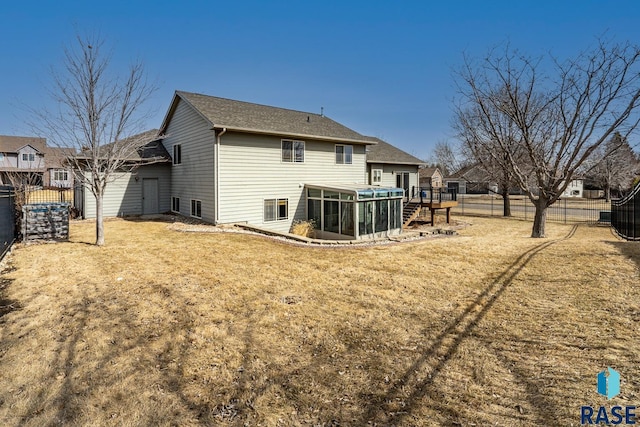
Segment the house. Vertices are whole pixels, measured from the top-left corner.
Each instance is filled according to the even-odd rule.
[[[574,179],[569,182],[567,187],[563,193],[561,197],[583,198],[583,185],[584,179]]]
[[[419,170],[419,177],[420,187],[425,188],[441,188],[443,185],[443,175],[438,167],[426,167]]]
[[[418,194],[419,185],[419,168],[424,166],[425,162],[376,137],[369,137],[367,138],[377,144],[367,146],[366,152],[367,174],[368,180],[370,185],[403,188],[405,197],[413,197]]]
[[[142,141],[140,149],[126,159],[124,167],[114,175],[115,180],[107,184],[103,198],[103,215],[107,217],[156,214],[170,211],[171,183],[171,158],[161,142],[157,137],[158,130],[154,129],[131,137]],[[96,214],[96,201],[88,186],[82,185],[75,188],[74,200],[75,206],[81,212],[83,218],[94,218]],[[75,156],[79,164],[83,161],[90,157],[82,152]],[[89,174],[85,170],[76,173]]]
[[[292,110],[192,93],[177,91],[174,96],[159,132],[163,144],[172,157],[171,180],[171,211],[215,224],[243,222],[278,232],[289,232],[294,221],[313,220],[318,237],[336,239],[367,239],[401,233],[402,190],[372,186],[366,182],[366,147],[376,144],[372,140],[320,114]]]
[[[47,146],[45,138],[13,136],[0,136],[0,185],[14,185],[18,182],[30,185],[50,187],[69,188],[73,187],[73,176],[72,171],[62,165],[64,159],[69,153],[69,149]]]
[[[479,164],[471,164],[462,168],[450,176],[443,179],[443,185],[450,191],[454,191],[459,194],[486,194],[489,192],[498,192],[498,187],[497,183],[493,181],[487,172],[481,168]]]

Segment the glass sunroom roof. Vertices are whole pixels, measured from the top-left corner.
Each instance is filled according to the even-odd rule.
[[[333,192],[350,193],[354,195],[356,200],[365,200],[385,198],[394,198],[403,197],[405,191],[401,188],[373,186],[356,184],[352,186],[343,184],[305,184],[305,187],[323,190]]]

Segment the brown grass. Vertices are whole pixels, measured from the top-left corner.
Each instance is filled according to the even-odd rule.
[[[529,239],[530,223],[510,220],[473,218],[473,224],[456,237],[382,246],[332,249],[294,246],[262,237],[227,233],[184,233],[168,230],[167,223],[117,220],[106,222],[106,248],[92,247],[94,222],[74,222],[69,243],[21,246],[12,253],[12,270],[3,274],[0,290],[0,413],[1,425],[267,425],[381,425],[577,425],[580,405],[637,404],[640,375],[638,286],[640,245],[617,241],[606,228],[548,224],[549,239]],[[618,369],[623,376],[622,394],[609,402],[595,393],[595,375],[607,365]]]

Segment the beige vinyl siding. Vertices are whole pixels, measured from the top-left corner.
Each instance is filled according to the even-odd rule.
[[[0,161],[0,167],[5,168],[3,167],[12,168],[17,168],[18,166],[18,157],[16,153],[2,153],[4,157]]]
[[[245,222],[282,232],[288,232],[293,220],[306,220],[306,212],[304,189],[304,184],[342,183],[347,184],[363,184],[366,170],[364,145],[353,145],[353,164],[335,164],[335,143],[296,138],[305,141],[304,163],[290,163],[281,161],[281,142],[283,138],[271,136],[233,133],[229,132],[222,136],[219,157],[220,222]],[[288,220],[264,222],[263,212],[265,199],[283,199],[288,198]]]
[[[371,163],[368,164],[369,176],[371,176],[373,169],[382,169],[382,179],[381,183],[376,185],[387,187],[396,187],[397,183],[396,178],[396,174],[400,172],[410,172],[410,188],[415,186],[416,192],[419,185],[418,166],[414,165],[388,164],[379,164]]]
[[[18,168],[27,170],[30,169],[38,169],[44,167],[44,159],[37,150],[32,147],[28,145],[18,150],[18,160],[17,158]],[[23,154],[29,155],[33,155],[33,161],[27,161],[23,160]]]
[[[196,111],[180,99],[166,130],[167,137],[161,141],[169,153],[173,156],[173,146],[181,143],[181,164],[171,166],[171,187],[172,191],[169,197],[169,205],[171,196],[180,198],[180,215],[190,217],[190,199],[202,200],[202,219],[213,223],[215,219],[214,174],[214,155],[215,135],[210,124],[203,119]]]
[[[142,193],[143,179],[148,178],[158,178],[158,202],[159,212],[168,212],[170,208],[171,187],[170,176],[170,167],[165,164],[158,164],[139,167],[134,173],[119,174],[116,180],[107,184],[103,201],[103,212],[105,217],[109,217],[133,215],[141,215],[143,207]],[[95,198],[88,187],[84,189],[84,218],[96,218],[96,207]]]

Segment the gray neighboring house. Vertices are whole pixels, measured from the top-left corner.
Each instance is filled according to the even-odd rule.
[[[400,234],[402,225],[402,192],[395,188],[396,181],[389,182],[387,189],[367,183],[367,148],[377,143],[321,114],[291,110],[187,92],[176,91],[159,132],[165,147],[171,155],[171,210],[182,215],[198,218],[214,224],[242,222],[280,232],[288,232],[295,221],[314,220],[318,237],[336,239],[365,239]]]
[[[420,186],[419,177],[419,169],[425,166],[425,162],[406,152],[376,137],[367,137],[372,141],[376,142],[376,145],[372,145],[367,148],[366,158],[367,166],[367,173],[369,184],[378,186],[397,187],[403,189],[405,197],[413,197],[418,195]]]
[[[116,175],[114,181],[107,184],[103,201],[103,212],[105,217],[157,214],[170,211],[171,167],[171,158],[161,142],[157,137],[158,131],[154,129],[132,137],[148,139],[146,144],[127,160],[129,165]],[[76,187],[74,198],[75,205],[80,211],[83,218],[96,218],[96,208],[95,197],[88,187],[85,185]],[[84,155],[80,153],[76,157],[82,161]]]
[[[48,187],[71,188],[74,182],[71,170],[62,166],[63,160],[70,153],[69,149],[47,146],[45,138],[0,135],[0,185],[11,185],[13,180],[17,180],[27,184]]]
[[[477,164],[471,164],[462,168],[448,177],[444,177],[444,185],[448,190],[452,190],[459,194],[486,194],[490,192],[496,193],[498,190],[498,186],[496,182],[492,180],[488,173]]]

